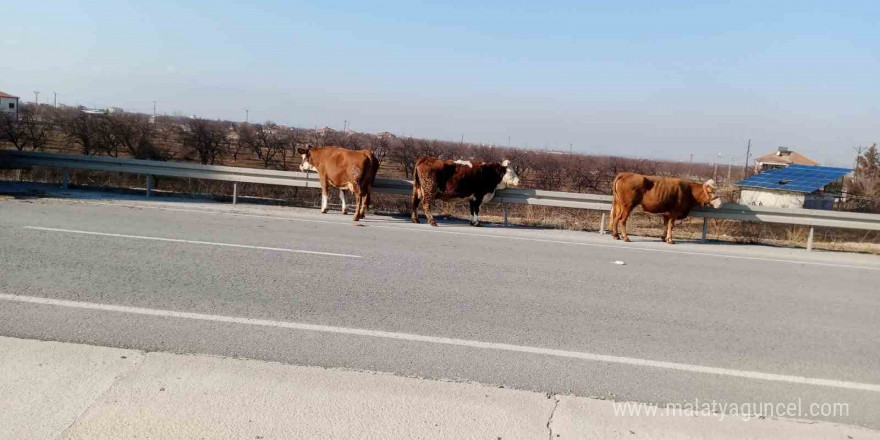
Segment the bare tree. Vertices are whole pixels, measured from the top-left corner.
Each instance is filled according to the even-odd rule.
[[[238,160],[238,155],[242,152],[251,151],[251,146],[254,142],[254,130],[253,125],[246,123],[241,123],[234,125],[233,132],[230,137],[230,151],[234,160]]]
[[[577,192],[596,191],[600,191],[601,172],[596,168],[596,164],[592,157],[584,155],[573,155],[568,161],[566,168],[566,179],[571,189]]]
[[[562,164],[562,157],[558,155],[545,153],[537,155],[533,161],[534,175],[533,180],[538,188],[549,190],[559,190],[563,187],[566,175],[566,171]]]
[[[294,163],[294,159],[297,155],[297,148],[306,145],[308,138],[307,134],[300,130],[292,129],[285,129],[284,145],[279,151],[278,156],[280,159],[280,168],[283,170],[290,170]]]
[[[112,132],[112,136],[108,136],[116,143],[116,149],[120,146],[124,148],[128,154],[137,159],[158,159],[157,154],[159,150],[155,144],[156,128],[155,124],[150,122],[150,118],[146,115],[124,113],[119,115],[108,117],[109,128]]]
[[[188,118],[178,129],[178,135],[184,147],[197,154],[202,164],[214,164],[226,154],[229,148],[230,124],[226,122],[206,120],[201,118]]]
[[[117,136],[117,125],[123,125],[118,123],[115,116],[103,115],[95,115],[97,136],[101,146],[108,156],[114,157],[118,157],[121,143]]]
[[[387,154],[388,159],[402,166],[404,170],[405,177],[410,178],[412,177],[415,164],[420,154],[416,147],[415,140],[410,136],[405,138],[399,138],[389,143],[390,148]]]
[[[78,110],[72,110],[61,116],[61,128],[66,139],[70,143],[77,146],[82,155],[94,155],[103,150],[102,139],[100,133],[100,115],[91,115]]]
[[[22,150],[28,146],[29,142],[21,120],[12,113],[0,112],[0,141],[9,142],[18,150]]]
[[[49,136],[53,129],[53,119],[50,117],[43,117],[37,114],[36,110],[31,110],[28,105],[20,115],[20,121],[23,127],[26,140],[30,145],[32,151],[45,148],[48,144]]]
[[[28,147],[32,150],[42,149],[47,145],[49,132],[51,131],[52,124],[50,120],[45,120],[38,115],[35,106],[27,105],[20,108],[18,114],[4,112],[0,114],[0,141],[10,142],[17,150],[23,150]]]
[[[265,168],[269,168],[270,164],[273,164],[277,155],[284,154],[285,149],[289,148],[290,140],[290,131],[271,122],[263,124],[255,124],[249,145],[250,149],[263,163]]]
[[[393,136],[389,135],[378,135],[380,136],[375,136],[372,142],[372,150],[374,154],[379,160],[380,162],[384,162],[392,148],[392,141],[394,140]]]

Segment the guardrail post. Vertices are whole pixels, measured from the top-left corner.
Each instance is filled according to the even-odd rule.
[[[810,225],[810,228],[807,243],[807,251],[812,251],[813,246],[814,234],[814,227]]]
[[[599,231],[600,234],[605,234],[605,225],[606,215],[604,211],[601,216]]]
[[[62,181],[62,188],[64,189],[68,189],[69,187],[69,172],[68,168],[63,170]]]
[[[233,195],[232,202],[233,204],[237,204],[238,194],[238,187],[237,182],[234,182],[233,185]]]
[[[147,175],[146,178],[146,197],[151,197],[153,188],[153,184],[154,184],[152,175]]]
[[[707,241],[708,223],[708,217],[704,217],[703,220],[702,231],[702,235],[701,242],[705,242]]]
[[[504,227],[509,225],[508,218],[509,214],[508,209],[508,207],[506,203],[502,203],[503,215],[503,223]]]

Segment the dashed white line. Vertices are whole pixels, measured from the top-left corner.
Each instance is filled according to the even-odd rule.
[[[239,248],[284,252],[331,256],[353,258],[362,258],[361,256],[348,254],[325,252],[271,247],[237,244],[212,242],[192,240],[157,237],[98,232],[31,226],[23,226],[24,229],[78,234],[122,238],[192,244]]]
[[[0,300],[72,308],[152,316],[237,324],[369,337],[454,346],[551,356],[626,365],[741,378],[873,392],[880,392],[880,385],[839,380],[770,373],[634,358],[529,346],[403,333],[334,326],[195,313],[56,299],[7,294],[0,293]]]

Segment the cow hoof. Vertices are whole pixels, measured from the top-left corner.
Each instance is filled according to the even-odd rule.
[[[612,234],[611,237],[616,240],[620,240],[620,236],[616,234]]]
[[[435,227],[439,227],[438,226],[435,221],[431,221],[429,222],[431,226]]]
[[[628,242],[632,241],[627,237],[624,237],[623,240],[624,242]]]
[[[322,215],[323,214],[325,214],[329,211],[325,210],[321,210]]]
[[[472,222],[474,221],[470,222],[471,225],[477,227],[482,227],[483,225],[482,223],[478,221],[479,222]]]
[[[674,240],[670,238],[670,239],[665,240],[666,242],[667,243],[671,245],[674,244]]]
[[[413,218],[412,220],[411,218],[412,223],[418,224],[421,222],[417,219]]]

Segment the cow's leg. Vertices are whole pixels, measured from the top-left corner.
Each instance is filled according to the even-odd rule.
[[[425,214],[429,224],[432,226],[437,227],[437,225],[430,211],[430,207],[433,197],[426,191],[425,191],[422,198],[422,208]]]
[[[359,219],[363,219],[365,216],[364,211],[365,213],[365,203],[366,205],[365,199],[366,197],[365,192],[362,188],[361,193],[361,195],[360,195],[357,207],[357,213],[359,217]]]
[[[623,241],[628,242],[630,241],[627,234],[626,229],[626,223],[630,214],[634,207],[626,205],[622,205],[618,207],[620,212],[619,219],[619,224],[620,232],[623,238]]]
[[[668,218],[667,219],[667,228],[665,241],[669,244],[674,244],[673,235],[673,229],[675,220],[675,216],[669,215],[664,217]]]
[[[483,226],[480,222],[478,217],[481,203],[481,198],[477,198],[476,200],[471,200],[470,203],[471,220],[470,223],[473,226]]]
[[[319,175],[322,193],[321,209],[321,213],[323,214],[327,213],[328,208],[329,192],[329,185],[326,176]]]
[[[667,214],[662,214],[662,221],[665,230],[664,235],[661,239],[663,241],[667,241],[669,236],[668,231],[668,227],[670,219],[670,216]]]
[[[612,206],[610,217],[611,217],[611,237],[619,241],[620,237],[618,231],[618,222],[619,218],[620,210],[617,205],[617,201],[613,201]]]
[[[365,214],[367,209],[369,208],[371,195],[371,188],[362,191],[362,196],[363,200],[361,204],[361,219],[365,218]]]
[[[421,189],[416,181],[413,186],[413,191],[411,201],[411,219],[413,223],[419,223],[418,208],[420,202],[419,193]]]
[[[341,210],[343,215],[347,215],[347,207],[346,203],[344,190],[341,188],[339,189],[339,193],[341,204]]]
[[[354,199],[356,200],[356,204],[355,211],[353,219],[356,222],[360,220],[361,198],[361,189],[359,185],[352,185],[352,190],[354,194]]]
[[[368,184],[361,189],[361,196],[359,206],[360,217],[361,219],[365,218],[366,211],[369,207],[371,191],[371,184]]]
[[[422,201],[422,207],[428,221],[432,226],[436,227],[437,225],[430,211],[430,206],[434,198],[439,193],[436,190],[436,181],[432,178],[425,179],[421,177],[420,182],[420,194]]]

